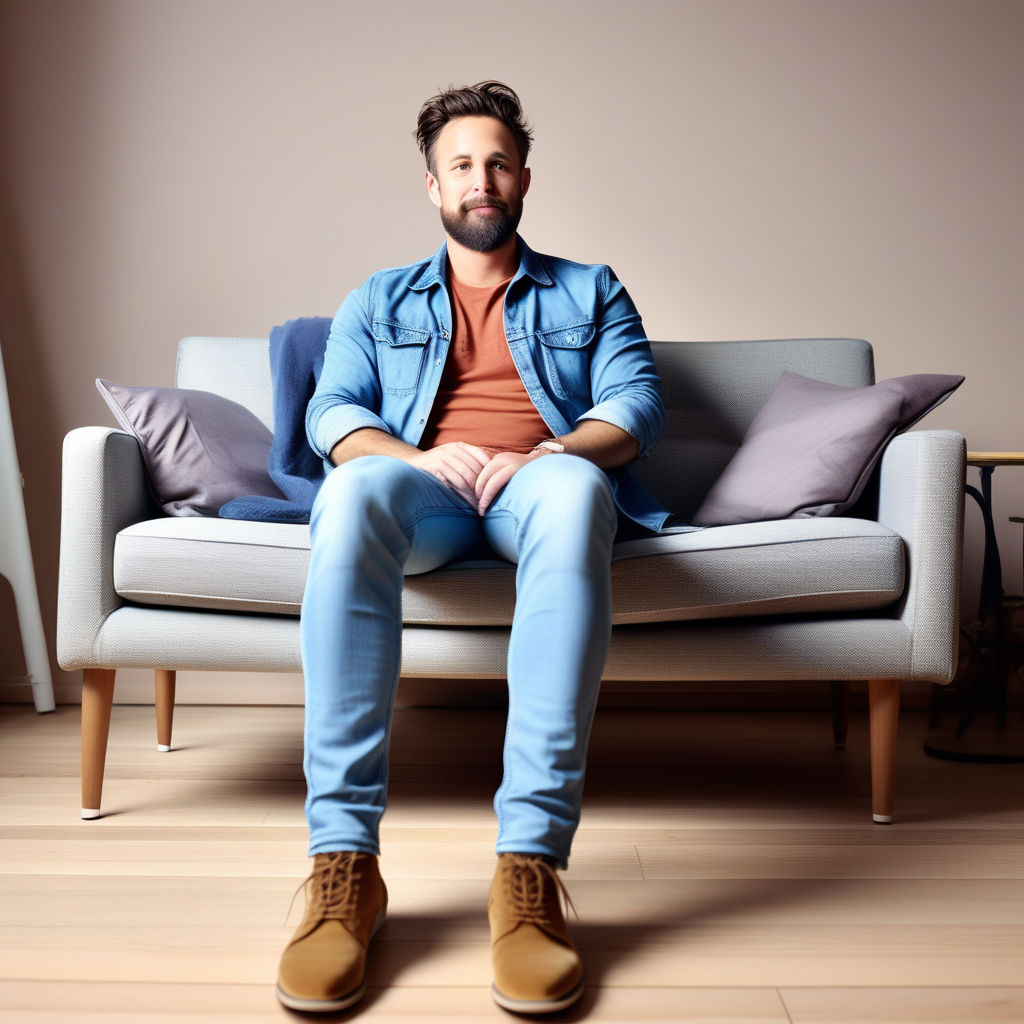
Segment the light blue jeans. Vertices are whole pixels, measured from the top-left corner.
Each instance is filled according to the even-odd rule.
[[[306,688],[305,760],[310,854],[347,849],[379,854],[379,823],[386,804],[391,723],[401,661],[403,576],[426,572],[457,559],[494,556],[516,563],[517,598],[507,664],[509,709],[505,740],[503,779],[495,798],[498,827],[497,852],[544,853],[565,866],[579,819],[587,745],[611,630],[610,561],[618,514],[605,473],[575,455],[540,456],[517,472],[483,517],[431,475],[388,456],[365,456],[331,470],[320,491],[311,518],[312,553],[301,618],[302,652]]]

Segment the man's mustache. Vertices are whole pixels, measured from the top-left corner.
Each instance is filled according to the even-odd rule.
[[[508,213],[508,204],[500,198],[494,197],[489,198],[485,197],[477,200],[466,201],[462,206],[463,210],[467,211],[481,207],[492,207]]]

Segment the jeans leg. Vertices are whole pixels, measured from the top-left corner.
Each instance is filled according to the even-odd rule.
[[[503,780],[494,801],[499,824],[497,852],[529,852],[549,855],[565,866],[579,819],[588,741],[610,637],[611,623],[610,560],[618,516],[606,475],[590,462],[571,455],[542,456],[517,472],[485,518],[484,529],[489,543],[501,556],[517,563],[517,598],[508,659],[509,712],[505,743]]]
[[[401,660],[401,596],[403,575],[427,571],[455,559],[481,541],[481,520],[471,508],[431,476],[394,458],[373,456],[348,462],[329,473],[315,502],[311,522],[311,558],[301,617],[302,656],[306,690],[304,767],[308,786],[306,813],[310,831],[310,855],[344,848],[379,854],[379,823],[386,801],[390,731]]]

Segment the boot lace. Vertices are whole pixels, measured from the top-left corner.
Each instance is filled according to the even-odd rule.
[[[348,920],[355,911],[358,892],[358,884],[362,875],[356,871],[357,853],[352,851],[338,851],[316,855],[312,874],[298,888],[293,895],[289,910],[289,916],[299,891],[307,887],[308,910],[315,910],[320,919]]]
[[[509,868],[507,882],[510,901],[519,920],[540,925],[551,925],[551,901],[545,898],[546,888],[554,887],[554,908],[558,909],[561,900],[578,920],[578,912],[564,884],[553,867],[541,857],[516,854],[505,854]]]

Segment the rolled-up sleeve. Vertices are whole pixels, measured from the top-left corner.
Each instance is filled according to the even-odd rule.
[[[322,457],[329,460],[330,452],[337,443],[353,431],[364,428],[373,428],[390,432],[388,427],[378,414],[381,398],[375,346],[367,310],[369,282],[346,298],[335,317],[327,341],[323,368],[314,394],[307,408],[305,425],[308,442]]]
[[[645,457],[663,430],[665,414],[659,378],[640,316],[626,290],[609,268],[604,268],[600,305],[595,318],[595,335],[590,365],[591,386],[594,405],[577,419],[595,419],[610,423],[629,433],[638,442],[640,459]]]

